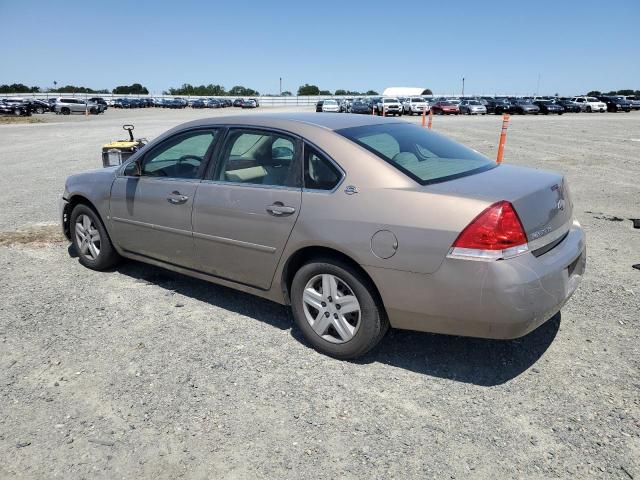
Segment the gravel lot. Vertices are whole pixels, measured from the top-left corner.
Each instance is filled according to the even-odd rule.
[[[303,344],[284,307],[240,293],[130,261],[113,272],[99,273],[81,267],[50,224],[57,221],[57,200],[67,174],[100,166],[100,146],[124,135],[120,125],[134,122],[138,136],[154,137],[172,126],[194,118],[226,114],[230,111],[152,110],[110,111],[98,117],[48,115],[44,124],[0,125],[0,253],[2,301],[0,305],[0,478],[172,478],[376,478],[640,478],[640,272],[630,266],[640,262],[640,233],[628,218],[640,218],[640,113],[512,117],[504,161],[567,172],[577,215],[588,235],[588,263],[584,282],[560,315],[523,339],[505,342],[392,331],[376,351],[357,362],[336,361],[316,353]],[[434,128],[494,158],[502,118],[490,117],[434,117]]]

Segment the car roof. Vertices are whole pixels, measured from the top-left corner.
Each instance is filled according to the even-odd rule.
[[[296,132],[303,127],[313,126],[329,130],[338,130],[346,128],[389,123],[398,123],[398,119],[392,119],[370,115],[343,114],[339,115],[333,115],[317,113],[260,113],[248,115],[234,115],[208,118],[196,120],[180,125],[180,129],[185,128],[201,127],[213,125],[244,125],[260,127],[271,127]]]

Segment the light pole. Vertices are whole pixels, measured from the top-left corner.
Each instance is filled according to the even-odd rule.
[[[279,77],[279,93],[281,97],[282,95],[282,77]]]
[[[462,98],[464,98],[465,94],[464,95],[465,89],[465,79],[463,76],[462,81]]]

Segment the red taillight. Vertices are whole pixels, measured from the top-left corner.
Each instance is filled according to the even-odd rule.
[[[527,239],[521,222],[511,203],[504,201],[500,201],[487,208],[470,223],[462,232],[454,243],[452,248],[459,248],[479,250],[507,250],[527,243]]]

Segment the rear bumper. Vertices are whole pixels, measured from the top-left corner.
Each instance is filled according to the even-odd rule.
[[[447,258],[435,273],[427,275],[389,269],[365,267],[378,287],[392,326],[396,328],[484,338],[507,339],[520,337],[535,329],[557,313],[578,287],[585,269],[586,251],[584,231],[575,222],[567,236],[558,246],[538,258],[529,253],[507,260],[492,262],[473,261]]]

